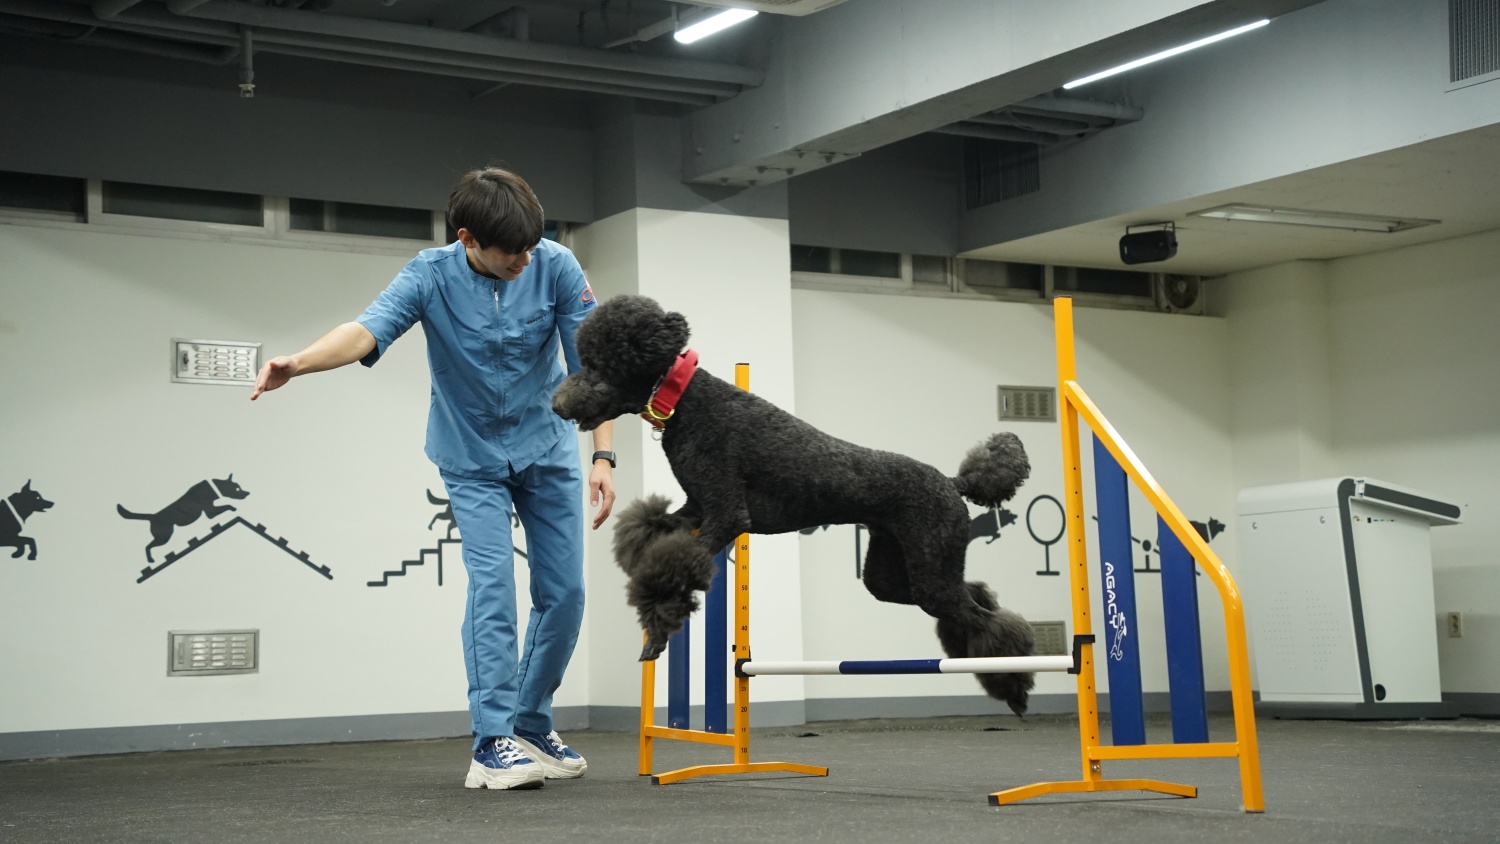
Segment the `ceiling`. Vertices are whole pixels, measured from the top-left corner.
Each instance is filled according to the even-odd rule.
[[[1002,261],[1121,268],[1117,242],[1128,226],[1169,221],[1177,223],[1178,255],[1164,262],[1137,266],[1132,269],[1212,276],[1294,260],[1329,259],[1382,251],[1500,228],[1500,123],[1393,150],[1211,194],[1149,208],[966,252],[965,257]],[[1438,220],[1439,224],[1389,234],[1193,217],[1191,213],[1230,203]]]
[[[254,52],[270,51],[273,62],[335,62],[349,73],[396,74],[462,87],[465,102],[512,84],[512,91],[562,92],[577,97],[632,96],[684,114],[761,84],[767,43],[784,16],[769,15],[696,45],[678,45],[661,25],[675,14],[691,15],[728,0],[701,0],[699,5],[652,0],[527,0],[520,32],[509,3],[492,0],[88,0],[0,0],[0,31],[31,36],[57,54],[121,55],[119,51],[150,52],[181,67],[193,63],[218,80],[242,62],[238,32],[258,27]],[[1236,188],[970,250],[963,256],[1002,261],[1121,268],[1117,242],[1128,226],[1171,221],[1177,226],[1179,250],[1174,259],[1134,269],[1212,276],[1296,259],[1327,259],[1374,252],[1500,228],[1500,203],[1492,200],[1500,181],[1500,124]],[[1077,144],[1087,135],[1150,116],[1126,105],[1042,97],[936,129],[940,133],[1037,142]],[[1440,224],[1390,234],[1206,219],[1191,213],[1230,203],[1441,220]],[[781,5],[803,15],[833,4],[827,0],[769,0],[753,4],[769,10]],[[320,86],[329,87],[341,77],[319,72]]]

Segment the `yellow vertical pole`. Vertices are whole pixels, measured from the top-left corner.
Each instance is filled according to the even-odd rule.
[[[653,766],[653,740],[648,728],[654,725],[655,678],[656,661],[642,661],[642,682],[638,763],[638,773],[643,776],[651,775]],[[648,637],[643,634],[643,645]]]
[[[1054,298],[1054,304],[1065,501],[1064,507],[1068,540],[1070,583],[1075,636],[1091,635],[1090,603],[1085,520],[1082,495],[1080,435],[1077,410],[1069,400],[1066,385],[1077,380],[1072,303],[1069,297]],[[1096,685],[1091,645],[1083,644],[1077,678],[1082,771],[1084,782],[1096,782],[1101,778],[1102,763],[1091,759],[1093,748],[1099,745]]]
[[[749,534],[741,534],[736,541],[734,586],[736,599],[735,604],[734,656],[737,660],[750,658],[749,628],[750,604]],[[737,676],[735,690],[734,730],[736,739],[734,747],[734,764],[748,764],[750,760],[749,677]],[[735,367],[735,383],[738,388],[749,392],[749,364],[737,363]]]

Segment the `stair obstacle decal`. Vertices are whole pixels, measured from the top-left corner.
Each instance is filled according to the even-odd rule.
[[[444,583],[444,550],[446,546],[461,545],[462,536],[456,539],[451,537],[457,527],[450,500],[435,495],[428,489],[426,493],[429,503],[443,507],[429,522],[428,529],[432,530],[439,521],[448,522],[445,538],[439,539],[435,547],[420,549],[416,559],[403,560],[400,568],[383,572],[380,579],[367,582],[368,587],[385,587],[391,585],[391,578],[406,577],[411,569],[425,566],[430,559],[436,561],[437,585],[441,587]],[[521,526],[519,515],[513,510],[510,517],[513,531]],[[527,558],[527,552],[513,543],[513,553],[522,560]]]
[[[371,587],[384,587],[390,585],[390,579],[394,577],[402,577],[407,575],[409,569],[425,565],[429,558],[436,560],[437,578],[438,586],[443,586],[443,552],[444,546],[453,545],[461,545],[461,539],[445,539],[438,540],[436,548],[421,548],[417,559],[402,561],[400,570],[385,571],[379,581],[370,581],[366,584]]]

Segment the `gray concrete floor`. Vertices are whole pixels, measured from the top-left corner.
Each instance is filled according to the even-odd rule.
[[[1197,785],[1198,799],[1139,794],[1044,798],[1008,807],[990,807],[985,796],[1002,788],[1079,776],[1077,733],[1071,718],[984,717],[843,722],[753,731],[752,759],[796,761],[829,766],[829,778],[766,775],[655,786],[637,774],[634,734],[583,731],[564,736],[590,760],[588,776],[523,793],[462,789],[468,741],[445,740],[204,750],[0,764],[0,842],[426,842],[563,841],[640,842],[909,841],[1124,842],[1440,842],[1500,842],[1500,722],[1357,723],[1260,720],[1267,813],[1241,814],[1237,766],[1233,759],[1106,764],[1105,775],[1150,777]],[[728,760],[728,750],[658,741],[657,770]],[[1213,739],[1233,737],[1228,719],[1214,720]],[[1153,721],[1151,741],[1169,740],[1169,727]]]

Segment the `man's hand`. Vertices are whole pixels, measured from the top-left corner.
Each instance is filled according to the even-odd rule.
[[[593,529],[598,529],[608,518],[616,498],[612,476],[612,468],[606,461],[594,461],[589,480],[589,485],[591,492],[590,504],[599,508],[593,523]]]
[[[265,363],[258,374],[250,399],[255,400],[264,392],[277,389],[285,384],[298,373],[298,366],[294,357],[288,356],[283,356],[270,359]]]

